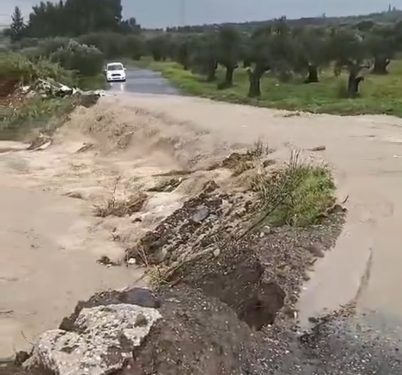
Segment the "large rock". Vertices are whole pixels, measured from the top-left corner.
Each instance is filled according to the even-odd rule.
[[[47,373],[61,375],[106,375],[125,367],[125,362],[131,358],[134,348],[140,346],[143,340],[149,333],[152,327],[162,316],[156,309],[127,304],[115,304],[117,305],[98,306],[81,310],[70,331],[60,330],[48,331],[41,335],[34,347],[33,354],[24,365],[25,369],[34,370],[40,369]]]

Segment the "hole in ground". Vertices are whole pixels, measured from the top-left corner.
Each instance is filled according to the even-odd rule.
[[[284,300],[286,296],[285,292],[275,283],[269,283],[267,284],[263,284],[257,293],[245,301],[238,314],[239,319],[244,321],[252,328],[256,330],[261,330],[264,326],[273,324],[275,321],[276,315],[284,305]]]

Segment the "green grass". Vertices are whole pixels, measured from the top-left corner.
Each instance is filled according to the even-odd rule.
[[[71,86],[75,85],[76,81],[74,76],[74,72],[63,69],[60,65],[53,63],[46,59],[42,59],[36,62],[32,62],[29,58],[21,54],[15,53],[10,53],[0,53],[0,80],[15,80],[27,85],[39,78],[47,79],[51,78],[61,83]]]
[[[320,219],[335,202],[335,186],[330,171],[324,167],[299,164],[296,155],[286,168],[280,169],[272,176],[259,176],[255,178],[252,184],[252,188],[260,194],[263,205],[263,213],[261,222],[266,222],[272,225],[279,226],[286,224],[294,226],[305,226],[316,224]]]
[[[361,86],[361,96],[354,99],[341,98],[339,94],[341,85],[346,85],[347,79],[346,73],[336,78],[331,70],[322,72],[319,83],[313,84],[304,84],[301,79],[288,83],[279,82],[276,78],[268,74],[262,79],[262,96],[259,100],[248,98],[248,79],[247,72],[243,69],[238,69],[235,74],[235,86],[225,90],[217,90],[216,83],[205,83],[205,78],[190,71],[185,71],[175,62],[154,62],[149,59],[145,59],[135,64],[141,67],[146,67],[160,72],[184,93],[192,95],[210,98],[216,100],[247,104],[258,106],[298,111],[304,111],[316,113],[328,113],[346,115],[369,114],[388,114],[402,117],[402,61],[394,61],[390,67],[390,74],[383,76],[367,74]],[[224,73],[221,68],[218,72],[218,78],[221,80]]]
[[[36,97],[26,102],[20,107],[16,108],[8,107],[0,107],[0,139],[18,139],[22,137],[31,130],[40,128],[45,132],[50,133],[56,128],[63,123],[65,116],[73,110],[76,105],[76,98],[71,97],[63,98],[47,98]]]

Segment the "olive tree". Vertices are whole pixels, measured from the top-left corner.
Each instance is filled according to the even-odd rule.
[[[346,68],[349,74],[348,79],[347,92],[347,96],[352,98],[359,96],[359,87],[361,82],[365,80],[362,74],[363,69],[367,69],[371,66],[367,62],[369,55],[369,50],[366,42],[361,34],[354,30],[344,29],[340,29],[333,32],[331,37],[330,46],[331,55],[337,68],[340,69]]]
[[[374,61],[374,65],[371,73],[378,74],[388,74],[387,68],[395,54],[397,46],[393,31],[390,27],[384,26],[374,26],[366,36],[367,47],[370,55]]]
[[[221,89],[227,88],[233,86],[233,80],[234,72],[238,67],[238,63],[241,57],[241,47],[242,49],[241,34],[234,28],[225,26],[220,29],[218,36],[217,44],[218,58],[218,63],[222,65],[226,70],[225,78],[223,82],[217,86]]]
[[[192,63],[195,68],[201,73],[205,75],[207,82],[212,82],[216,80],[216,73],[218,66],[218,40],[216,32],[212,32],[201,36],[193,41],[194,45],[192,56]]]
[[[244,58],[244,64],[247,68],[249,79],[249,89],[248,96],[253,98],[261,96],[261,80],[266,71],[271,69],[272,58],[271,54],[270,45],[272,35],[271,28],[267,27],[256,31],[250,38],[245,49]]]
[[[330,60],[328,38],[324,29],[304,28],[294,33],[297,44],[297,55],[295,70],[306,76],[305,83],[315,83],[319,82],[319,68],[329,64]]]
[[[159,35],[152,38],[147,41],[147,45],[148,49],[152,56],[155,61],[165,61],[171,54],[171,50],[172,44],[169,36],[162,34],[164,35]]]
[[[193,41],[190,37],[186,36],[184,37],[180,37],[173,41],[173,49],[174,57],[177,62],[182,65],[184,70],[188,70],[190,66],[193,46]]]

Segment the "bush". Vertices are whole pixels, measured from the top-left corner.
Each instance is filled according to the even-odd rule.
[[[39,78],[52,78],[57,81],[69,85],[74,85],[74,77],[73,73],[64,69],[59,65],[51,62],[45,59],[40,59],[35,62],[31,61],[28,57],[21,54],[13,53],[0,53],[0,79],[13,80],[19,81],[23,84],[27,84]]]
[[[69,44],[70,40],[69,38],[61,37],[57,37],[53,38],[48,38],[41,40],[38,46],[40,51],[40,55],[46,57],[48,57],[53,53],[57,51],[61,48],[65,47]]]
[[[45,98],[35,97],[20,107],[18,109],[10,107],[0,107],[0,138],[5,139],[19,139],[34,129],[41,129],[47,132],[51,132],[63,122],[64,116],[71,112],[75,106],[73,97],[63,98]]]
[[[298,163],[298,157],[292,159],[287,167],[278,171],[272,176],[268,176],[260,177],[253,182],[253,188],[260,193],[264,206],[264,221],[268,221],[271,225],[282,225],[287,224],[297,226],[306,226],[317,223],[318,221],[335,202],[334,194],[335,187],[329,170],[323,167],[305,165]]]
[[[140,60],[141,58],[145,53],[145,44],[142,38],[134,35],[128,35],[124,37],[124,39],[121,56],[124,57],[131,58],[135,60]]]
[[[68,44],[64,47],[60,47],[56,52],[52,53],[50,57],[53,62],[58,62],[63,68],[76,71],[85,76],[94,76],[98,74],[102,71],[104,63],[104,58],[102,52],[94,46],[90,46],[76,42],[77,41],[70,40]]]
[[[103,53],[106,58],[110,58],[121,57],[123,49],[125,36],[120,34],[107,32],[101,33],[93,33],[84,35],[78,38],[78,41],[89,46],[94,46]]]
[[[126,57],[139,60],[145,52],[145,43],[142,37],[131,34],[125,35],[116,33],[105,32],[101,33],[93,33],[84,35],[78,38],[78,42],[98,48],[104,55],[107,59]]]

